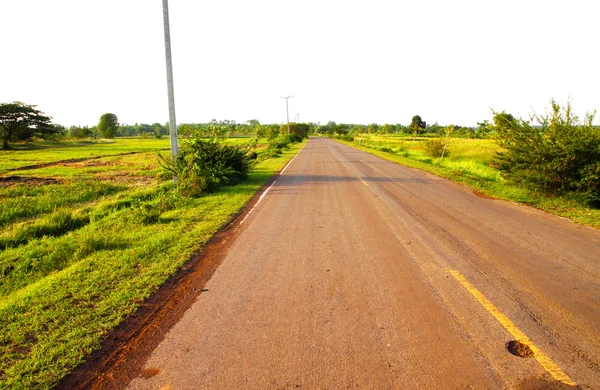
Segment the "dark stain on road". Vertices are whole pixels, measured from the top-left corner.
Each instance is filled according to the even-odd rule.
[[[526,358],[534,357],[535,353],[528,345],[516,340],[511,340],[506,345],[507,350],[512,354],[519,357]]]

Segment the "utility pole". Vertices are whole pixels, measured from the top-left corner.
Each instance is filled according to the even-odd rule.
[[[293,98],[293,96],[284,96],[286,97],[281,97],[282,99],[286,99],[286,109],[287,127],[288,135],[290,134],[289,117],[289,111],[288,102],[289,98]]]
[[[297,119],[296,123],[300,123],[300,119],[299,118],[300,114],[299,113],[295,114],[297,115]]]
[[[174,92],[173,83],[172,61],[171,50],[168,4],[168,0],[163,0],[163,15],[164,27],[165,49],[166,63],[167,79],[168,93],[169,113],[170,145],[173,162],[178,154],[178,145],[177,130],[175,114]],[[176,185],[177,182],[177,176],[173,175],[173,181]]]

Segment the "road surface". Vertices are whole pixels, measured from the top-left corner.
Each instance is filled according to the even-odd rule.
[[[127,387],[133,389],[344,389],[348,388],[393,389],[434,388],[438,389],[565,388],[600,388],[600,232],[533,209],[508,202],[479,197],[468,189],[432,175],[407,168],[327,139],[311,139],[243,222],[240,233],[202,293],[152,353],[139,375]],[[524,343],[525,358],[510,354],[506,344],[515,339]]]

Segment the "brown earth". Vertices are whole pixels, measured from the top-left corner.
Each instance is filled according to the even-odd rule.
[[[59,184],[63,182],[62,180],[53,178],[30,177],[14,176],[0,176],[0,188],[3,188],[18,184],[40,185],[55,184]]]
[[[209,271],[201,271],[204,259],[188,265],[190,272],[204,275],[196,293],[182,294],[182,305],[167,296],[166,307],[156,300],[157,317],[126,338],[110,359],[86,374],[85,388],[175,389],[392,388],[499,388],[573,388],[555,380],[534,358],[525,359],[511,354],[506,347],[513,337],[448,271],[457,270],[581,388],[600,388],[600,232],[527,207],[478,196],[467,189],[427,173],[400,166],[330,140],[312,139],[242,225],[235,222],[219,242],[222,249],[208,257]],[[184,274],[171,288],[175,292],[189,281]],[[62,387],[76,387],[76,381],[65,382]]]

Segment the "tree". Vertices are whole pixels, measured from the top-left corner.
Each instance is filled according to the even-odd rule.
[[[420,116],[419,115],[415,115],[412,119],[411,123],[409,127],[414,134],[413,143],[412,141],[410,150],[412,150],[416,140],[417,134],[423,132],[426,128],[426,122],[422,120]]]
[[[117,132],[119,126],[118,119],[116,115],[111,113],[106,113],[100,117],[100,121],[97,127],[102,137],[107,138],[114,138]]]
[[[2,137],[2,149],[9,149],[9,142],[17,140],[26,140],[36,135],[43,136],[55,133],[56,129],[51,123],[51,118],[35,108],[35,105],[28,105],[18,101],[11,103],[4,103],[0,104],[0,133]]]
[[[409,127],[415,135],[415,136],[419,133],[423,132],[426,128],[426,122],[422,120],[420,116],[419,115],[415,115],[412,119],[411,123]]]

